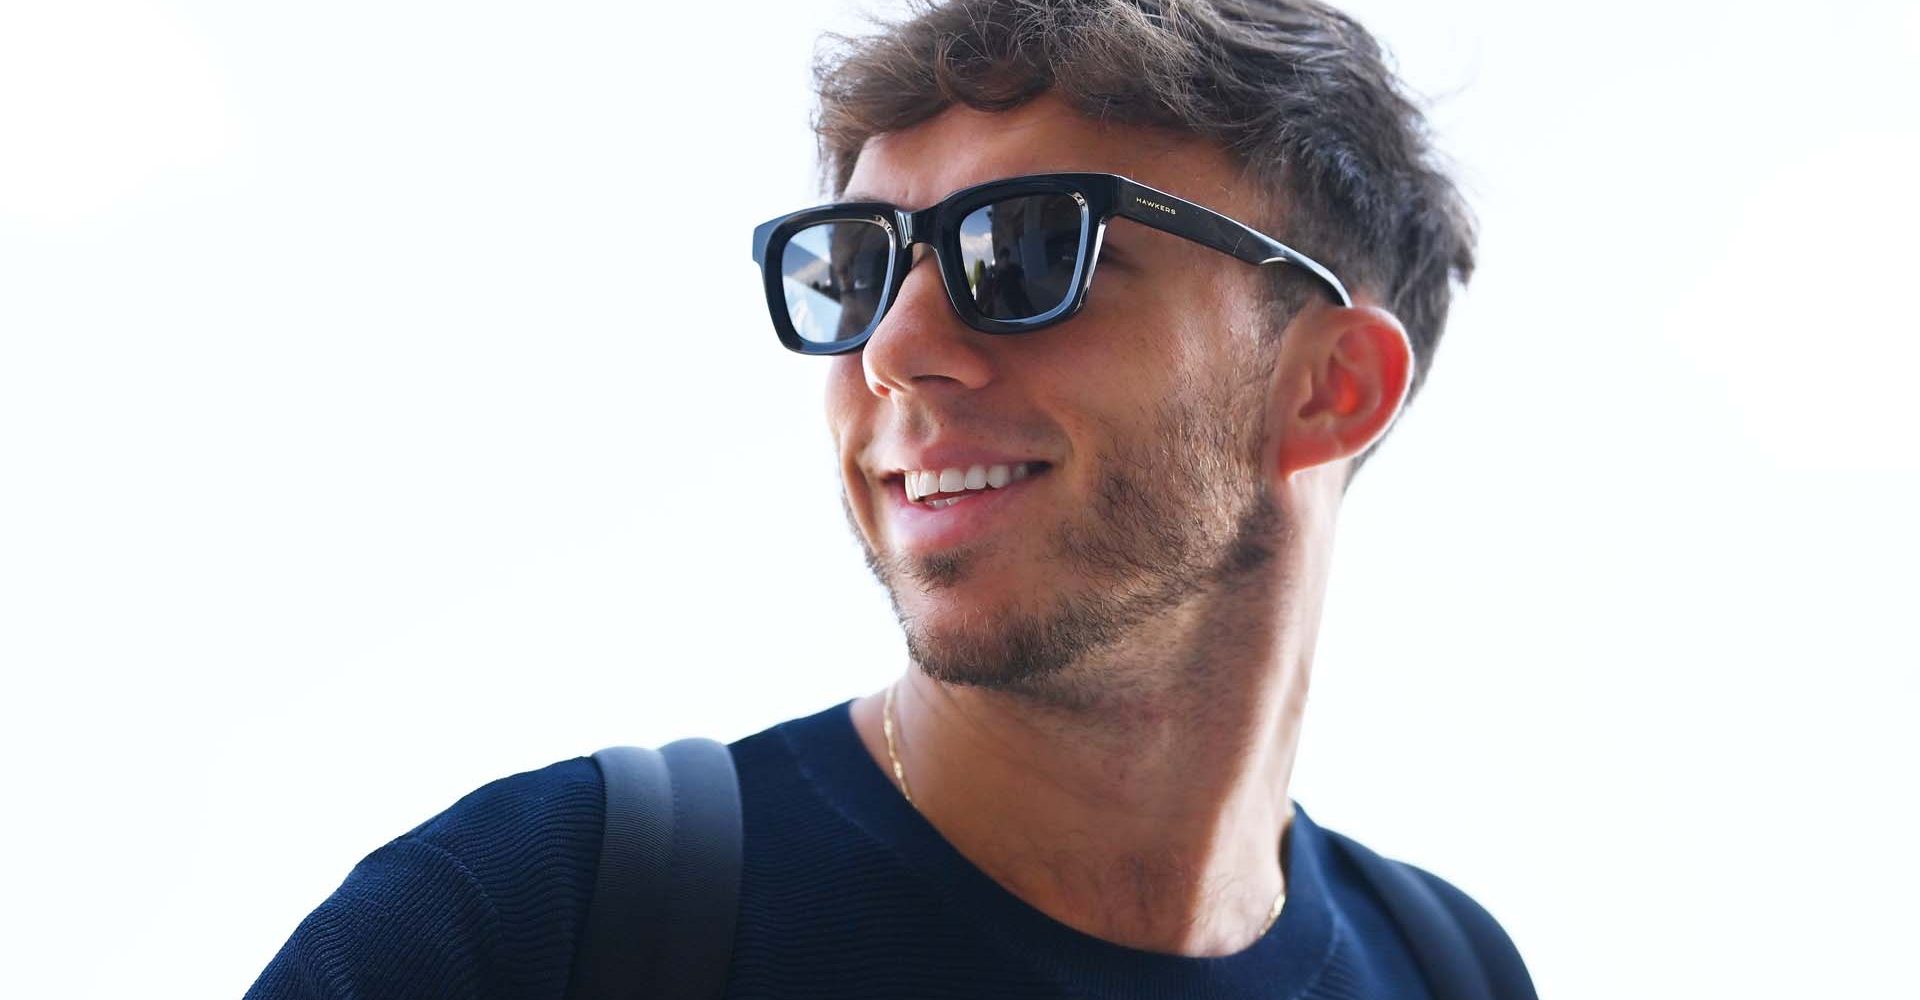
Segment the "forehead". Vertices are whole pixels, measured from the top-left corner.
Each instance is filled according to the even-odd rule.
[[[989,113],[957,105],[918,125],[871,139],[861,149],[843,196],[847,200],[882,200],[911,210],[924,207],[959,189],[991,180],[1034,173],[1078,171],[1118,173],[1230,214],[1252,212],[1253,195],[1242,182],[1242,169],[1223,149],[1202,139],[1165,130],[1095,122],[1049,94],[1007,111]]]

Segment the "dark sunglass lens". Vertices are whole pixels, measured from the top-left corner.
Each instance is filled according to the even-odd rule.
[[[889,231],[874,221],[853,220],[822,223],[798,231],[787,242],[782,255],[783,286],[788,317],[795,332],[807,343],[827,344],[851,340],[865,333],[876,317],[889,282],[893,256]]]
[[[1071,295],[1078,272],[1085,221],[1080,202],[1068,194],[1038,194],[1006,198],[975,209],[961,221],[960,247],[966,278],[977,311],[987,318],[1012,321],[1039,318],[1061,307]]]

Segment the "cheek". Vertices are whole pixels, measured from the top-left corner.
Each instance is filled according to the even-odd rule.
[[[1087,394],[1109,402],[1103,409],[1151,410],[1194,373],[1209,354],[1208,341],[1213,338],[1208,317],[1217,307],[1199,288],[1200,282],[1171,281],[1151,288],[1131,273],[1105,287],[1106,297],[1092,296],[1082,314],[1075,318],[1071,349],[1062,351],[1056,359],[1061,376],[1070,379]]]
[[[1239,390],[1254,371],[1246,341],[1256,317],[1246,277],[1215,265],[1211,271],[1185,274],[1150,286],[1135,272],[1126,272],[1108,286],[1106,299],[1091,298],[1068,345],[1046,360],[1066,403],[1060,420],[1080,446],[1102,454],[1099,464],[1114,462],[1130,465],[1164,457],[1170,443],[1159,439],[1178,407],[1228,394],[1237,400],[1231,413],[1240,413]],[[1241,266],[1221,258],[1230,269]]]
[[[873,401],[872,394],[867,391],[860,354],[837,355],[828,360],[830,367],[826,381],[823,401],[828,427],[837,445],[842,444],[856,429],[856,425],[863,420]]]

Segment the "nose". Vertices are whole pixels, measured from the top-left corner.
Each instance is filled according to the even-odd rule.
[[[962,324],[946,296],[936,257],[921,246],[896,298],[861,350],[866,386],[876,396],[886,398],[895,393],[927,392],[942,389],[979,389],[991,382],[992,372],[986,341],[989,337]]]

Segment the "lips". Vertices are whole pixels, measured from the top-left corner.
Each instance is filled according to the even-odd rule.
[[[903,553],[928,552],[980,540],[1011,526],[1020,506],[1033,501],[1052,467],[1046,462],[1005,463],[1003,484],[994,486],[995,467],[989,465],[906,471],[888,479],[883,513],[886,533],[894,546]],[[931,485],[931,492],[920,492]]]
[[[941,470],[915,470],[904,473],[901,479],[907,499],[912,502],[928,504],[935,507],[950,506],[955,499],[978,491],[1003,488],[1025,479],[1036,471],[1044,471],[1046,462],[1018,462],[1009,464],[975,465],[966,468],[952,467]]]

